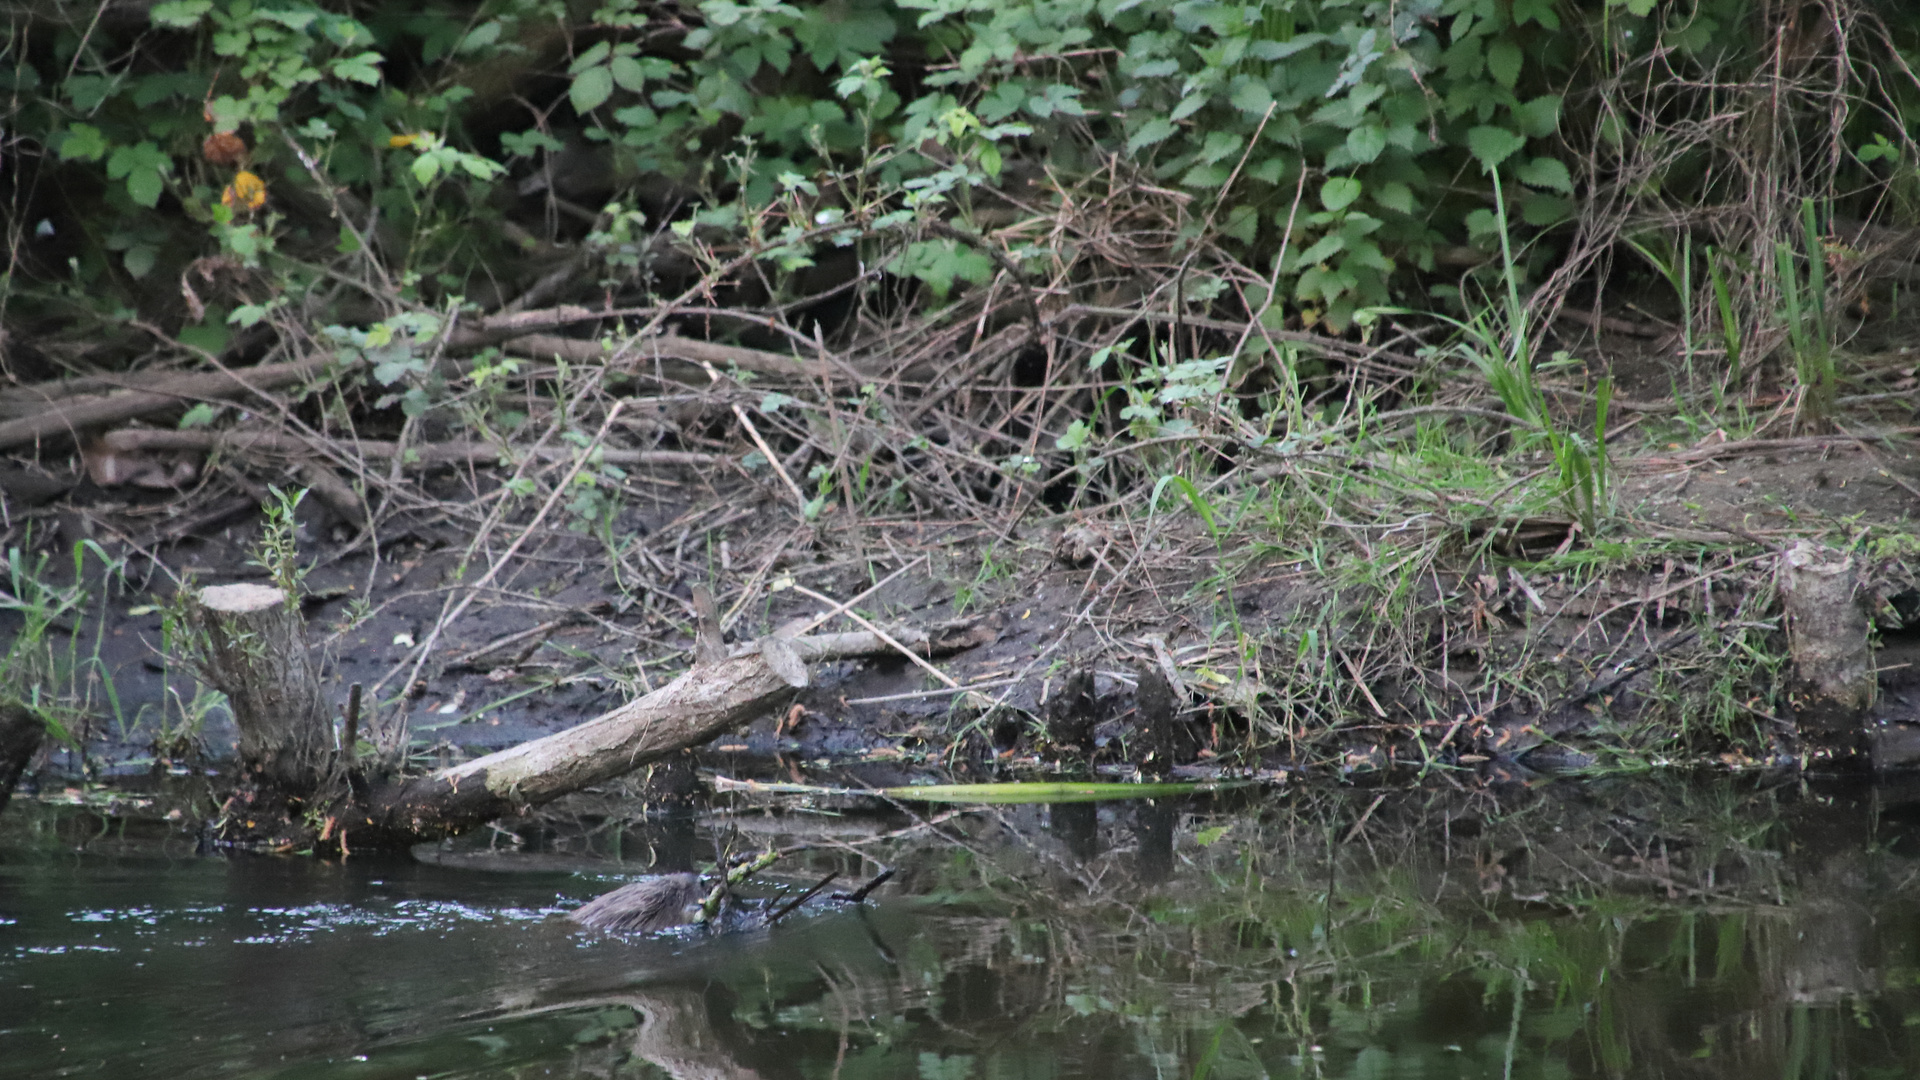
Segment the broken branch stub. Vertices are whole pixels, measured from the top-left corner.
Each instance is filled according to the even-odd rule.
[[[270,586],[244,583],[203,588],[191,597],[187,614],[198,638],[197,663],[205,680],[226,695],[240,734],[239,753],[243,767],[268,785],[289,795],[306,796],[319,788],[331,749],[329,716],[317,669],[308,647],[304,621],[284,591]]]
[[[1851,555],[1805,540],[1780,555],[1778,578],[1786,612],[1789,645],[1794,667],[1794,698],[1801,734],[1819,743],[1827,753],[1856,754],[1863,720],[1874,701],[1877,686],[1867,616],[1856,598],[1857,569]]]

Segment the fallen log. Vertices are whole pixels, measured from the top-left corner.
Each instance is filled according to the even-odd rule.
[[[44,409],[32,415],[0,422],[0,451],[52,438],[77,436],[82,431],[208,400],[231,398],[297,383],[322,371],[334,358],[330,355],[318,355],[301,360],[227,371],[184,374],[142,382],[139,389],[103,394],[59,396],[49,391]],[[13,395],[26,401],[27,390]]]
[[[781,705],[806,683],[806,670],[789,643],[763,638],[759,650],[712,664],[698,664],[656,691],[574,728],[374,791],[364,807],[343,813],[340,825],[352,845],[396,846],[449,836],[487,821],[528,809],[590,785],[618,777],[682,749],[694,746]]]
[[[803,637],[770,636],[728,652],[718,644],[718,618],[708,615],[713,641],[688,672],[648,694],[579,726],[422,776],[383,778],[364,773],[351,752],[338,752],[297,609],[274,587],[246,584],[202,588],[187,606],[196,641],[194,660],[206,680],[227,693],[241,734],[242,785],[213,831],[229,842],[289,850],[309,846],[398,848],[449,836],[496,818],[517,813],[657,761],[782,706],[809,681],[807,661],[903,651],[926,655],[972,647],[993,632],[982,623],[949,624],[927,631],[855,632]]]
[[[875,632],[858,631],[791,638],[772,636],[735,649],[723,659],[699,663],[678,678],[647,695],[575,727],[423,776],[398,779],[341,809],[334,817],[347,846],[400,847],[453,835],[493,819],[522,812],[588,786],[622,776],[781,707],[808,682],[806,662],[894,653],[896,648]],[[936,627],[933,632],[895,629],[889,636],[919,654],[934,655],[979,645],[992,631],[976,621]]]

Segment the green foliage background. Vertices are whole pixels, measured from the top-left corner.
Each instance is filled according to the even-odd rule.
[[[167,0],[144,17],[81,3],[14,8],[5,54],[9,322],[77,314],[153,320],[205,347],[224,343],[223,309],[196,320],[175,285],[195,259],[217,255],[265,272],[242,309],[333,287],[364,245],[378,246],[380,273],[348,276],[392,284],[386,306],[512,295],[529,284],[524,255],[555,236],[521,195],[538,175],[586,161],[634,233],[675,223],[682,238],[748,230],[753,211],[776,207],[792,242],[781,262],[791,272],[856,234],[807,234],[853,210],[859,237],[892,236],[870,255],[895,275],[921,279],[935,301],[996,271],[977,245],[913,228],[934,219],[978,232],[989,188],[1011,191],[1040,213],[1064,197],[1153,187],[1178,194],[1187,206],[1166,240],[1175,252],[1204,233],[1272,277],[1278,295],[1251,290],[1218,302],[1269,322],[1346,329],[1359,309],[1394,303],[1430,306],[1429,290],[1498,250],[1492,169],[1501,171],[1514,231],[1547,241],[1528,248],[1522,269],[1536,278],[1556,256],[1595,187],[1621,179],[1619,164],[1652,139],[1672,143],[1653,174],[1627,177],[1633,198],[1709,210],[1748,198],[1718,141],[1688,142],[1687,123],[1754,106],[1755,80],[1769,69],[1810,79],[1800,116],[1756,134],[1755,152],[1808,151],[1782,163],[1782,196],[1818,196],[1837,214],[1900,221],[1914,214],[1917,16],[1900,4],[1779,8],[1737,0],[1281,0],[1230,4],[1203,0],[760,0],[317,4],[295,0]],[[268,211],[248,217],[221,203],[233,171],[203,159],[201,141],[214,130],[239,129],[269,190]],[[1840,34],[1843,55],[1880,71],[1857,86],[1784,65],[1791,48],[1818,53]],[[652,288],[637,257],[621,263],[619,222],[595,226],[610,265],[609,291]],[[343,296],[312,319],[366,323],[365,296]],[[1625,99],[1657,103],[1667,128],[1637,127]],[[1815,161],[1823,138],[1840,152]]]

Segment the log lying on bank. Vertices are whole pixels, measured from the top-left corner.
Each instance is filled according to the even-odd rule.
[[[363,811],[349,811],[340,824],[351,842],[388,846],[444,837],[627,773],[679,750],[694,746],[785,703],[806,681],[806,672],[789,643],[764,638],[761,649],[712,664],[698,664],[655,692],[568,730],[375,791]]]
[[[795,637],[768,636],[716,660],[700,662],[676,679],[645,696],[573,728],[420,777],[404,778],[378,788],[336,818],[348,844],[394,847],[447,837],[499,817],[524,811],[593,784],[613,779],[714,737],[785,705],[808,681],[807,662],[892,653],[893,646],[871,631]],[[977,621],[934,628],[934,632],[897,630],[889,636],[922,655],[935,655],[979,645],[991,631]]]
[[[58,397],[48,390],[42,403],[33,401],[27,389],[14,394],[23,404],[38,407],[28,415],[0,422],[0,451],[64,436],[205,400],[233,398],[280,388],[317,375],[332,361],[331,355],[317,355],[301,360],[218,372],[170,374],[158,377],[126,376],[126,391]]]
[[[807,662],[888,653],[904,647],[926,656],[971,647],[993,634],[979,620],[887,635],[867,631],[800,637],[770,636],[728,652],[719,642],[717,617],[693,668],[650,694],[567,730],[423,776],[381,779],[360,773],[356,761],[336,750],[330,717],[297,606],[280,589],[255,583],[205,587],[192,596],[186,609],[194,634],[194,661],[205,680],[227,695],[239,731],[243,783],[219,832],[224,839],[287,848],[316,843],[353,847],[398,847],[441,838],[614,778],[703,742],[783,705],[809,681]]]

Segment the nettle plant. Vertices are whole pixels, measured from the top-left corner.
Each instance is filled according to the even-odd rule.
[[[312,264],[377,240],[405,300],[460,293],[512,251],[498,231],[473,227],[502,215],[504,167],[540,168],[583,143],[601,149],[618,180],[667,179],[688,230],[744,230],[768,208],[791,202],[796,237],[858,207],[878,265],[925,282],[933,301],[997,272],[979,243],[901,227],[933,218],[968,227],[979,188],[1002,183],[1015,164],[1041,186],[1101,174],[1187,190],[1195,198],[1182,243],[1203,227],[1277,285],[1214,297],[1280,322],[1345,330],[1363,310],[1390,303],[1413,274],[1493,261],[1499,227],[1489,169],[1505,180],[1507,221],[1528,238],[1572,219],[1576,181],[1559,137],[1568,92],[1582,111],[1575,127],[1610,137],[1588,94],[1627,57],[1663,50],[1675,71],[1709,72],[1751,27],[1739,0],[1656,6],[1649,0],[796,0],[706,0],[667,8],[634,0],[486,0],[428,8],[386,0],[345,7],[300,0],[170,0],[152,7],[150,34],[62,29],[50,56],[22,50],[11,81],[40,96],[13,129],[42,132],[58,159],[100,169],[106,180],[103,233],[75,266],[80,275],[171,278],[205,245],[179,244],[183,215],[244,263],[283,249]],[[483,91],[490,124],[524,106],[524,130],[491,130],[484,152],[462,121]],[[283,186],[341,206],[350,222],[377,215],[383,234],[369,239],[329,213],[272,197]],[[245,134],[242,159],[219,166],[205,138],[223,132]],[[641,217],[594,228],[605,238],[662,227]],[[238,168],[265,180],[264,210],[235,182]],[[782,265],[805,270],[810,240],[799,239]],[[300,283],[321,276],[286,262],[275,268]]]
[[[273,290],[295,291],[326,281],[318,264],[361,250],[370,242],[363,229],[377,219],[401,299],[413,299],[424,279],[456,292],[463,280],[448,274],[475,233],[459,228],[484,204],[481,198],[448,197],[500,178],[505,168],[463,146],[456,113],[471,94],[455,77],[476,50],[467,46],[468,19],[450,11],[417,12],[409,5],[376,5],[365,19],[302,0],[171,0],[151,6],[147,28],[34,27],[11,55],[15,129],[39,134],[47,153],[39,182],[61,192],[72,226],[85,234],[61,271],[111,310],[111,298],[176,297],[185,271],[205,256],[252,276],[243,309],[258,306]],[[190,299],[189,343],[215,349],[225,341],[227,308]],[[405,91],[386,81],[392,55],[425,72]],[[74,170],[90,170],[104,183],[75,182]]]
[[[637,168],[672,172],[693,155],[714,153],[716,135],[752,141],[756,155],[741,188],[746,202],[763,205],[781,197],[783,176],[809,176],[893,149],[876,165],[880,182],[898,192],[935,192],[964,218],[967,188],[996,182],[1006,161],[1021,155],[1068,174],[1096,170],[1104,153],[1122,152],[1156,182],[1226,199],[1209,221],[1232,243],[1279,258],[1278,277],[1287,284],[1281,315],[1344,330],[1356,310],[1389,302],[1389,282],[1402,266],[1433,269],[1436,251],[1464,240],[1492,251],[1495,220],[1473,165],[1504,168],[1517,183],[1519,219],[1539,229],[1571,217],[1574,176],[1551,151],[1562,103],[1553,87],[1575,60],[1552,0],[1418,0],[1368,3],[1316,0],[1233,4],[1166,0],[911,0],[805,5],[768,0],[709,0],[698,7],[704,23],[681,39],[692,59],[646,56],[637,40],[600,41],[572,63],[571,105],[594,121],[587,134],[630,150]],[[955,281],[984,281],[994,271],[989,261],[948,239],[921,240],[891,265],[946,292]],[[872,71],[883,49],[897,72],[909,54],[922,61],[866,98],[844,90]],[[596,16],[606,29],[635,38],[645,19],[637,0],[615,0]],[[976,146],[959,155],[927,146],[932,139]]]

